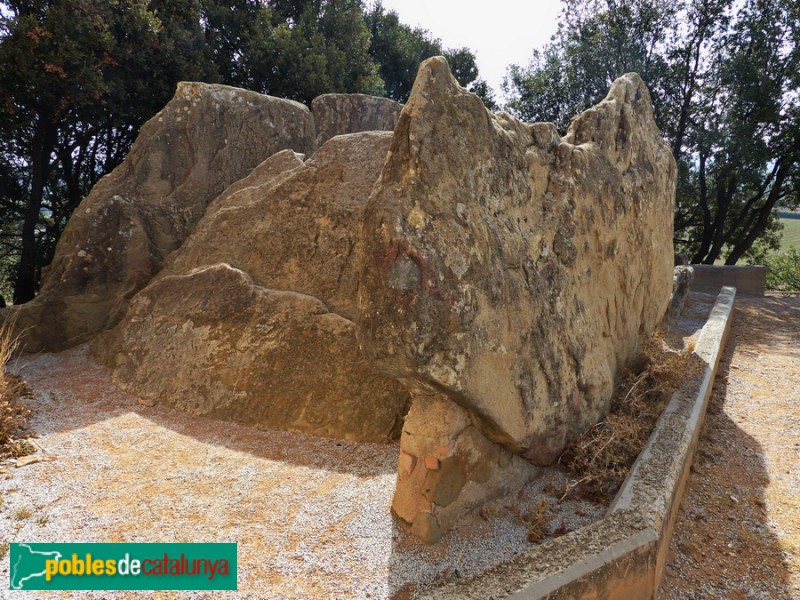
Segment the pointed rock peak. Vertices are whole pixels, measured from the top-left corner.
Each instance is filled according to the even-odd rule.
[[[637,103],[645,98],[650,104],[650,96],[647,86],[638,73],[632,72],[623,75],[614,81],[607,95],[607,99],[618,98],[627,103]]]
[[[410,101],[416,96],[421,95],[426,98],[430,99],[445,96],[464,91],[452,74],[447,60],[442,56],[434,56],[422,62],[419,68],[415,82],[411,92]]]
[[[615,80],[603,101],[574,118],[563,141],[574,145],[593,144],[610,153],[611,158],[620,163],[623,168],[627,168],[634,156],[643,150],[643,146],[651,146],[652,140],[660,139],[661,135],[654,118],[651,98],[646,85],[637,73],[628,73]]]

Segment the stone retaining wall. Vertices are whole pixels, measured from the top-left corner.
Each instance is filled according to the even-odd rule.
[[[692,265],[694,272],[694,278],[691,290],[714,294],[719,293],[723,286],[735,287],[739,295],[764,296],[766,273],[766,267],[762,266],[698,265]]]

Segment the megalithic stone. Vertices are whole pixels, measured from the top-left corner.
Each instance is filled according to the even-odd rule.
[[[551,123],[526,124],[507,114],[487,112],[479,98],[460,87],[441,56],[424,61],[395,131],[387,161],[367,207],[361,257],[357,335],[364,354],[381,370],[403,380],[416,391],[415,410],[423,411],[425,398],[443,396],[466,411],[480,432],[492,441],[540,466],[555,462],[569,439],[597,421],[608,409],[616,374],[634,354],[641,335],[650,333],[662,317],[669,301],[672,278],[672,219],[676,164],[654,121],[649,91],[636,73],[617,79],[605,100],[575,118],[563,139]]]
[[[306,105],[222,85],[180,82],[171,101],[143,126],[126,159],[96,184],[72,214],[56,248],[52,263],[47,267],[39,295],[30,302],[14,308],[10,319],[22,336],[26,351],[58,351],[86,341],[120,321],[132,296],[145,286],[161,269],[167,257],[185,241],[216,196],[276,152],[288,148],[309,155],[315,148],[315,128],[313,116]]]

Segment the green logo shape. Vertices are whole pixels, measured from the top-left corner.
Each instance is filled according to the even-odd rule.
[[[11,590],[237,590],[237,543],[11,543],[10,548],[10,572],[9,585]]]

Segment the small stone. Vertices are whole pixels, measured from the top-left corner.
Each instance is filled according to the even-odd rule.
[[[18,468],[37,463],[42,462],[48,462],[55,461],[57,457],[50,455],[46,455],[36,454],[22,457],[18,459],[15,464],[15,467]]]
[[[424,484],[424,496],[437,506],[446,507],[453,503],[458,497],[467,481],[462,462],[458,457],[450,457],[440,462],[440,468],[428,471]]]
[[[398,470],[400,474],[410,474],[414,467],[416,462],[416,458],[409,454],[401,451],[400,456],[398,460]]]
[[[152,407],[156,406],[156,402],[149,399],[139,398],[138,400],[138,404],[139,404],[146,407]]]
[[[415,519],[412,525],[411,534],[429,543],[436,543],[441,537],[443,532],[437,518],[429,512],[420,512]]]
[[[435,456],[425,456],[425,467],[429,470],[439,470],[440,466],[440,459]]]

